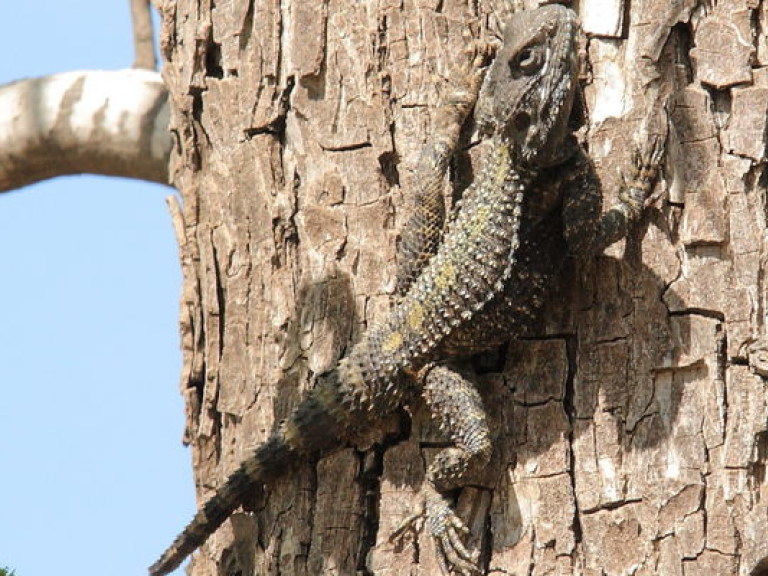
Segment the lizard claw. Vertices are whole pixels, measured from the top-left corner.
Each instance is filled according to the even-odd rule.
[[[455,513],[451,506],[443,496],[430,488],[425,490],[424,503],[421,510],[405,519],[393,532],[389,540],[402,546],[406,533],[416,534],[426,526],[435,544],[437,559],[443,574],[451,573],[462,576],[475,576],[482,573],[478,566],[479,552],[475,550],[471,550],[464,544],[464,539],[470,532],[466,525]]]
[[[389,542],[395,544],[398,550],[403,548],[406,540],[406,534],[411,534],[414,538],[423,528],[425,516],[425,511],[423,505],[420,511],[405,518],[389,536]]]
[[[637,149],[633,152],[632,159],[633,170],[629,178],[622,177],[623,184],[620,198],[636,210],[642,210],[657,178],[665,150],[665,137],[660,135],[652,135],[641,149]]]
[[[479,551],[471,550],[464,544],[464,539],[470,532],[466,525],[455,513],[443,496],[435,492],[431,492],[426,495],[426,521],[427,527],[435,543],[438,560],[444,573],[448,573],[449,566],[454,573],[464,576],[476,575],[481,573],[477,564],[479,556]]]
[[[658,173],[665,150],[665,138],[660,135],[656,134],[649,137],[648,141],[642,149],[637,149],[634,154],[634,163],[637,173],[636,178],[645,181],[654,181]]]
[[[469,39],[464,51],[466,56],[458,70],[457,77],[461,79],[459,85],[454,88],[454,92],[449,98],[454,106],[471,108],[474,104],[485,74],[487,67],[492,60],[497,48],[495,44],[477,39]]]
[[[486,40],[474,39],[468,44],[467,49],[472,68],[476,69],[488,66],[493,59],[500,46],[500,42],[493,40]]]

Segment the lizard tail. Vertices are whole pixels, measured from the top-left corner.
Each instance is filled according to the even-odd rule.
[[[253,484],[261,478],[265,470],[269,470],[270,475],[276,471],[265,468],[265,460],[286,460],[277,456],[282,455],[287,456],[289,450],[277,433],[237,469],[195,515],[193,519],[178,536],[157,562],[148,569],[151,576],[159,576],[169,573],[180,565],[186,557],[206,541],[209,536],[219,527],[240,504],[242,497]]]
[[[212,534],[239,506],[251,487],[257,483],[266,483],[284,476],[296,465],[306,461],[307,457],[319,455],[339,446],[339,417],[343,413],[339,410],[336,394],[336,373],[323,384],[317,386],[272,436],[269,440],[254,451],[203,506],[156,563],[149,568],[150,576],[162,576],[174,570]]]

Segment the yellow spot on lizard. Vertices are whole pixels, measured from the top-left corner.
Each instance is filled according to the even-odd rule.
[[[491,214],[490,206],[481,206],[478,207],[474,216],[468,223],[467,230],[471,236],[477,236],[482,232]]]
[[[408,315],[408,322],[410,329],[417,330],[422,327],[424,316],[424,312],[423,308],[420,304],[416,304],[413,308]]]
[[[402,344],[403,338],[400,332],[395,331],[390,334],[382,344],[382,350],[385,352],[392,352],[398,349]]]
[[[442,291],[449,287],[453,286],[455,283],[455,267],[451,261],[445,261],[439,270],[435,278],[435,284],[438,289]]]
[[[496,163],[494,175],[494,183],[497,186],[502,186],[506,180],[509,173],[509,149],[506,147],[501,147],[498,151],[500,157],[496,159]]]

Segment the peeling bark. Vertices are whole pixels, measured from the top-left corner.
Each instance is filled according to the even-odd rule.
[[[590,118],[584,136],[610,198],[649,102],[668,95],[671,135],[662,192],[640,230],[599,258],[569,272],[549,308],[542,333],[477,360],[496,444],[491,465],[458,502],[489,567],[512,574],[740,574],[764,574],[768,553],[766,391],[766,118],[765,54],[768,6],[751,0],[698,3],[693,0],[583,0],[578,3],[589,36],[585,44],[585,102]],[[172,178],[184,197],[177,219],[185,277],[182,318],[184,361],[181,383],[187,402],[187,439],[192,445],[198,494],[201,502],[296,403],[318,373],[332,365],[367,324],[383,316],[392,295],[396,234],[405,217],[418,153],[428,136],[435,104],[470,33],[475,36],[496,33],[508,10],[504,1],[344,2],[266,1],[219,3],[180,1],[157,2],[163,16],[162,48],[179,148],[172,155]],[[394,550],[388,534],[415,507],[425,465],[443,440],[417,405],[397,444],[344,450],[254,499],[216,534],[192,562],[191,574],[437,574],[431,545],[423,535],[412,549]],[[471,159],[463,155],[455,164],[453,188],[470,177]]]
[[[158,73],[143,70],[70,72],[12,83],[0,87],[0,192],[16,189],[46,179],[62,175],[87,173],[134,178],[168,184],[168,162],[172,141],[168,128],[168,93]]]

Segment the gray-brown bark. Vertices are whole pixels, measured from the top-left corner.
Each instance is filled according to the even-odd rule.
[[[749,574],[768,553],[765,463],[766,456],[765,329],[766,191],[764,173],[768,95],[764,69],[768,8],[746,0],[697,5],[694,1],[651,0],[630,3],[582,0],[578,5],[588,31],[585,99],[590,118],[585,137],[609,193],[632,148],[632,138],[652,100],[669,93],[671,127],[664,196],[650,210],[643,228],[604,256],[569,274],[538,338],[512,343],[480,376],[497,445],[490,468],[459,500],[491,567],[513,574]],[[506,13],[505,2],[234,1],[227,3],[161,1],[164,73],[180,148],[172,158],[172,178],[183,194],[183,207],[176,218],[185,276],[181,326],[185,359],[182,376],[199,498],[204,500],[252,447],[262,442],[311,383],[312,375],[329,368],[363,328],[386,311],[393,289],[395,240],[405,215],[417,155],[428,135],[435,104],[465,43],[464,32],[480,35],[496,32]],[[238,567],[245,574],[436,574],[431,547],[423,536],[416,548],[397,551],[387,541],[390,532],[415,506],[425,464],[441,439],[417,409],[409,435],[398,444],[369,451],[345,450],[248,503],[250,511],[234,515],[193,561],[192,574],[228,573]],[[457,180],[470,178],[467,161],[457,163]]]

